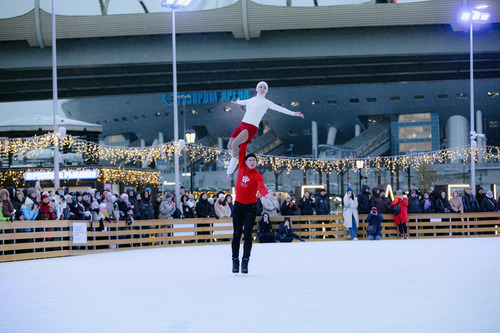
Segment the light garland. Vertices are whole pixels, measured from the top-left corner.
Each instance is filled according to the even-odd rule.
[[[355,172],[367,171],[373,169],[378,172],[384,168],[394,173],[399,169],[406,170],[411,167],[417,169],[422,165],[457,161],[462,160],[464,164],[470,160],[471,150],[470,145],[457,148],[405,155],[369,158],[347,158],[331,160],[322,160],[310,158],[263,155],[257,155],[258,167],[270,167],[273,171],[284,170],[288,173],[295,168],[304,171],[311,169],[318,173],[330,174],[334,172],[339,173],[351,170]],[[97,161],[102,160],[114,164],[145,162],[160,160],[171,160],[176,152],[180,155],[187,151],[191,162],[202,158],[205,163],[216,161],[228,161],[231,155],[229,151],[195,144],[186,144],[182,150],[176,149],[176,145],[172,142],[153,147],[120,147],[101,145],[75,138],[67,135],[61,142],[60,146],[73,149],[76,153],[81,155],[85,161]],[[6,156],[12,156],[14,160],[18,158],[20,152],[25,159],[32,159],[43,150],[52,147],[54,143],[54,135],[50,133],[45,135],[28,138],[0,139],[0,152]],[[475,155],[476,162],[480,156],[485,162],[498,162],[500,155],[500,147],[486,146],[477,149]],[[363,169],[357,169],[356,160],[361,160],[365,163]],[[113,179],[113,176],[109,175],[109,179]]]
[[[105,168],[89,167],[79,168],[64,169],[60,171],[78,170],[78,171],[98,169],[98,176],[97,181],[104,183],[122,183],[125,185],[139,184],[143,185],[150,184],[158,184],[161,178],[160,171],[154,170],[131,169],[115,168],[103,167]],[[53,169],[33,169],[8,170],[0,171],[0,187],[4,188],[6,183],[12,183],[16,185],[16,187],[26,187],[26,183],[24,177],[25,172],[36,171],[53,171]],[[75,180],[78,186],[81,180]]]

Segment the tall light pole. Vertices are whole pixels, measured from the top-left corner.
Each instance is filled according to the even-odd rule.
[[[476,190],[475,173],[475,153],[477,149],[477,145],[476,138],[479,136],[484,138],[484,134],[479,134],[475,132],[474,113],[474,86],[473,63],[473,29],[474,23],[485,23],[489,18],[489,13],[481,11],[489,7],[486,5],[479,6],[476,6],[475,9],[463,11],[461,17],[462,21],[469,23],[470,35],[470,108],[470,127],[471,149],[471,182],[472,192],[474,195]]]
[[[52,0],[52,65],[53,87],[53,112],[54,134],[54,194],[60,186],[59,171],[59,137],[58,133],[59,131],[58,124],[59,120],[58,111],[58,92],[57,77],[56,34],[56,25],[55,4],[55,0]]]
[[[175,146],[174,161],[175,183],[175,200],[178,205],[180,202],[180,188],[179,165],[179,144],[178,121],[178,107],[177,84],[177,75],[176,52],[176,42],[175,19],[175,10],[187,7],[191,2],[191,0],[162,0],[161,6],[172,9],[172,42],[173,64],[173,94],[174,96],[173,101],[174,123],[174,142]]]
[[[359,179],[358,183],[359,187],[359,192],[357,193],[361,193],[361,188],[362,176],[361,171],[362,173],[362,169],[364,166],[364,161],[362,160],[356,160],[356,168],[358,169],[359,175]]]
[[[189,128],[189,129],[185,131],[185,135],[186,141],[188,144],[194,144],[196,137],[196,132],[191,128]],[[190,189],[192,194],[194,190],[194,187],[193,178],[194,174],[193,162],[190,156]]]

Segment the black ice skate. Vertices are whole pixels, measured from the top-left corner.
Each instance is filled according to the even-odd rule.
[[[241,271],[243,274],[247,274],[248,272],[248,265],[249,259],[243,258],[242,261],[241,267]]]
[[[232,271],[232,273],[239,273],[239,259],[237,258],[233,258]]]

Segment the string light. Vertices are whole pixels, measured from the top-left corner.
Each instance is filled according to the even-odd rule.
[[[406,170],[411,167],[416,169],[425,164],[452,162],[460,160],[464,163],[468,162],[471,154],[470,146],[404,155],[383,157],[379,156],[372,158],[347,158],[328,160],[298,157],[289,157],[266,155],[257,155],[258,166],[268,168],[274,171],[284,170],[288,173],[295,168],[302,171],[311,170],[317,173],[323,173],[330,174],[334,172],[338,174],[350,170],[367,174],[373,171],[379,172],[384,168],[394,173],[399,169]],[[159,160],[171,160],[176,151],[174,141],[159,146],[149,147],[124,147],[108,146],[85,141],[71,136],[66,136],[61,143],[61,148],[67,148],[81,155],[85,161],[105,161],[113,165],[121,165],[129,163],[141,163]],[[34,158],[44,150],[53,147],[54,141],[53,132],[45,135],[28,138],[0,139],[0,152],[5,156],[12,156],[13,160]],[[187,153],[191,161],[202,159],[206,163],[214,161],[224,162],[230,159],[230,151],[221,149],[192,144],[186,144],[182,150],[178,150],[180,154]],[[485,146],[477,149],[475,156],[476,162],[480,157],[487,162],[499,162],[500,147]],[[363,160],[363,169],[357,169],[356,160]],[[108,179],[114,179],[110,175]]]
[[[135,185],[158,184],[161,177],[160,171],[154,170],[132,169],[114,168],[107,167],[98,169],[98,181],[104,183],[112,183],[116,184],[121,183],[125,185]],[[9,183],[13,184],[17,187],[25,187],[27,186],[24,179],[25,172],[36,171],[40,172],[49,171],[53,171],[53,169],[29,169],[27,170],[23,169],[21,170],[0,170],[0,187],[4,189],[4,185]],[[97,168],[78,168],[64,169],[60,171],[78,170],[76,171],[90,170],[94,170]],[[80,180],[76,180],[77,186]]]

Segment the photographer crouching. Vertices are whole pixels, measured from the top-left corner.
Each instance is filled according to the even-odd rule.
[[[383,221],[383,217],[381,213],[380,215],[376,207],[372,207],[365,221],[368,222],[367,233],[369,241],[370,240],[380,240],[381,238],[381,233],[382,229],[381,222]]]

